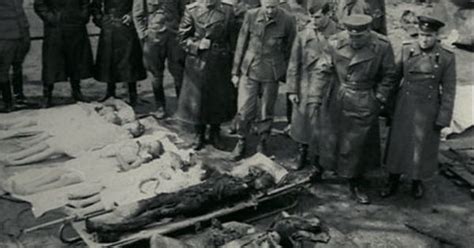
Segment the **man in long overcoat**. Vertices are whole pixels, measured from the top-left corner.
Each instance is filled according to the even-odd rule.
[[[298,143],[298,160],[296,170],[304,167],[307,163],[309,145],[313,142],[313,136],[315,136],[323,121],[319,112],[319,107],[322,103],[327,101],[328,91],[330,84],[328,81],[316,80],[318,66],[318,62],[323,54],[329,37],[339,31],[335,22],[329,17],[330,9],[330,5],[328,1],[317,1],[308,6],[311,21],[297,36],[294,42],[287,72],[287,88],[288,98],[293,105],[292,120],[290,135],[294,141]],[[316,151],[311,155],[315,155]]]
[[[218,0],[204,0],[187,5],[184,16],[179,27],[178,38],[181,45],[186,52],[186,62],[182,92],[180,96],[176,116],[178,120],[196,126],[196,137],[194,147],[197,151],[204,147],[206,126],[210,124],[210,143],[219,148],[220,124],[231,120],[235,113],[235,90],[231,81],[231,75],[233,52],[235,45],[236,23],[232,5],[222,3]]]
[[[251,124],[255,120],[257,111],[257,101],[261,92],[261,120],[257,124],[260,140],[256,151],[264,153],[267,140],[269,136],[273,120],[274,106],[278,95],[279,81],[284,81],[292,44],[296,33],[296,25],[294,17],[286,11],[280,8],[278,0],[261,0],[262,7],[250,10],[247,12],[239,34],[232,72],[233,76],[232,80],[234,84],[238,86],[238,112],[237,116],[239,140],[232,155],[233,159],[241,159],[245,151],[246,140]]]
[[[107,83],[107,91],[104,100],[110,97],[115,97],[116,82],[127,82],[129,90],[130,103],[133,107],[137,102],[137,81],[142,80],[146,78],[146,72],[143,65],[142,51],[136,30],[133,24],[131,13],[133,5],[133,0],[93,0],[90,6],[93,21],[101,30],[99,41],[94,73],[94,78],[99,81]]]
[[[387,38],[370,30],[372,18],[366,15],[352,15],[343,20],[346,30],[331,37],[326,55],[327,63],[321,69],[322,75],[330,76],[335,75],[337,80],[334,96],[330,100],[334,108],[331,119],[333,124],[333,137],[326,142],[331,145],[320,151],[320,162],[322,166],[335,169],[340,176],[348,179],[351,193],[357,202],[365,204],[369,203],[368,197],[361,189],[360,180],[370,165],[379,164],[379,161],[367,161],[367,144],[371,143],[370,137],[372,128],[377,122],[380,109],[385,102],[395,82],[395,70],[393,50]]]
[[[85,101],[81,92],[80,85],[81,80],[92,76],[93,63],[92,52],[86,26],[90,18],[89,6],[90,0],[34,0],[34,9],[38,16],[43,20],[44,26],[44,38],[42,52],[43,57],[42,66],[42,78],[44,85],[44,106],[48,107],[52,105],[52,93],[55,82],[70,81],[72,92],[72,97],[77,101]]]
[[[26,43],[29,45],[30,40],[29,35],[29,25],[23,7],[23,0],[4,0],[0,2],[0,91],[1,91],[4,104],[4,108],[7,113],[13,110],[13,100],[11,84],[9,76],[9,72],[12,67],[18,60],[20,53],[26,53],[22,51]],[[14,87],[19,87],[17,81]],[[15,93],[19,93],[19,91],[15,89]],[[22,56],[21,61],[23,61],[24,56]],[[21,67],[21,62],[17,66]],[[22,91],[20,95],[24,95]]]
[[[185,54],[178,42],[177,37],[178,28],[184,12],[186,4],[190,0],[134,0],[133,17],[139,37],[142,41],[143,45],[143,56],[146,69],[154,76],[152,83],[156,107],[155,116],[163,119],[166,115],[166,101],[164,89],[164,77],[165,63],[167,62],[168,69],[174,80],[176,95],[179,98],[182,85],[185,59]]]
[[[388,144],[387,162],[387,168],[390,173],[387,188],[381,192],[383,197],[387,197],[396,193],[400,175],[405,174],[412,182],[412,196],[420,199],[424,193],[422,180],[432,177],[438,169],[438,153],[441,128],[449,127],[452,117],[456,85],[455,54],[438,43],[438,30],[445,24],[432,16],[419,16],[419,30],[417,40],[404,43],[400,54],[397,58],[397,73],[402,80],[397,93],[395,105],[395,111]]]

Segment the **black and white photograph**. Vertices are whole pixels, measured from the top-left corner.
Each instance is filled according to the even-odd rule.
[[[0,248],[69,247],[182,248],[474,248],[474,0],[0,0]]]

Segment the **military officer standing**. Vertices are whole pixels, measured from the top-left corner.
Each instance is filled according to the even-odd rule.
[[[337,79],[334,97],[330,99],[330,103],[334,108],[331,119],[334,137],[326,142],[331,144],[328,150],[320,150],[320,162],[322,166],[335,169],[341,177],[348,179],[351,193],[357,202],[364,204],[370,203],[368,197],[361,189],[360,180],[370,165],[379,164],[379,161],[368,161],[367,154],[369,153],[367,144],[374,141],[369,140],[371,128],[378,122],[378,117],[381,107],[385,102],[395,82],[395,70],[393,50],[387,38],[370,30],[372,18],[366,15],[352,15],[343,20],[346,30],[331,37],[326,56],[327,64],[322,63],[319,74],[329,77],[334,75]],[[377,140],[377,145],[381,141]]]
[[[156,106],[156,110],[155,114],[157,118],[164,118],[166,115],[166,103],[163,80],[165,67],[165,62],[168,61],[168,68],[174,80],[175,88],[177,97],[179,97],[183,79],[184,63],[185,54],[179,45],[177,39],[177,33],[180,21],[183,15],[187,0],[134,0],[133,17],[138,34],[143,43],[143,55],[146,69],[151,72],[154,78],[152,83]]]
[[[271,127],[273,121],[274,107],[278,95],[279,81],[285,80],[285,75],[293,41],[296,34],[296,26],[294,18],[286,11],[278,7],[279,0],[261,0],[262,7],[247,11],[239,36],[234,58],[234,63],[232,71],[233,76],[232,81],[238,88],[238,112],[237,116],[239,140],[233,152],[233,159],[240,159],[244,153],[249,129],[256,116],[259,93],[262,92],[261,101],[261,120],[257,123],[260,140],[257,148],[257,152],[265,152],[265,145],[270,133]]]
[[[92,51],[87,31],[86,26],[90,19],[89,4],[90,0],[34,0],[34,9],[37,14],[44,22],[44,38],[42,52],[42,77],[44,85],[44,99],[43,106],[48,107],[52,105],[52,92],[54,87],[54,83],[69,80],[71,85],[73,99],[77,101],[84,101],[80,86],[80,80],[91,77],[92,76],[93,64]]]
[[[9,71],[18,59],[16,58],[21,51],[25,41],[29,46],[29,25],[23,7],[23,0],[5,0],[0,3],[0,92],[1,90],[4,104],[4,109],[7,113],[13,110],[13,100],[11,84],[9,76]],[[16,94],[21,92],[15,91]],[[21,63],[17,66],[21,67]],[[14,86],[19,87],[14,84]]]
[[[135,106],[138,98],[137,93],[137,81],[142,80],[146,78],[146,72],[143,65],[142,51],[135,27],[134,27],[131,14],[133,5],[133,0],[93,0],[90,7],[94,22],[101,30],[98,47],[94,74],[94,78],[99,81],[107,83],[107,89],[104,101],[110,97],[115,97],[116,82],[128,82],[130,105]]]
[[[232,84],[231,79],[232,60],[236,39],[236,27],[235,16],[232,5],[222,3],[218,0],[202,0],[197,2],[187,5],[184,16],[179,27],[178,40],[186,52],[186,64],[182,92],[179,100],[176,118],[181,121],[195,126],[196,134],[194,148],[199,151],[204,146],[205,140],[206,126],[210,124],[210,143],[219,149],[220,124],[231,120],[236,111],[235,102],[235,89]]]
[[[290,130],[290,135],[294,141],[298,142],[298,158],[297,169],[304,167],[307,162],[309,144],[312,142],[312,137],[319,126],[315,128],[316,122],[321,122],[321,118],[318,110],[323,101],[326,101],[329,81],[323,80],[315,80],[317,75],[315,72],[318,70],[318,62],[324,51],[327,46],[327,38],[340,30],[336,28],[336,23],[329,18],[330,6],[329,1],[316,1],[308,6],[311,21],[297,36],[293,45],[287,73],[287,92],[289,101],[292,103],[294,111],[292,113],[292,124]]]
[[[395,194],[398,188],[400,175],[405,174],[412,182],[412,196],[420,199],[424,193],[422,180],[432,177],[438,168],[438,153],[441,128],[449,127],[452,117],[456,85],[455,55],[440,44],[438,38],[438,30],[445,24],[432,16],[419,16],[419,30],[417,40],[404,43],[400,55],[397,59],[397,72],[401,81],[396,98],[394,115],[388,144],[387,163],[387,168],[390,173],[387,188],[380,193],[384,198]]]

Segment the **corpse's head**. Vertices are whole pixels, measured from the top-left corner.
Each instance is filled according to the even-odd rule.
[[[133,122],[127,123],[121,126],[124,128],[135,138],[141,136],[145,131],[145,126],[142,124],[138,121],[139,120]]]
[[[275,16],[277,12],[280,1],[278,0],[261,0],[261,7],[264,11],[268,19],[273,19]]]
[[[158,158],[164,153],[164,149],[162,144],[159,140],[156,140],[142,144],[142,149],[143,149],[154,158]]]

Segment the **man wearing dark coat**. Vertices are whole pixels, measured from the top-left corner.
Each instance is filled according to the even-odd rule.
[[[279,7],[280,2],[276,0],[261,0],[262,7],[247,11],[244,21],[239,34],[232,72],[233,76],[232,81],[238,88],[238,112],[237,116],[239,140],[232,155],[235,160],[241,159],[245,151],[247,138],[250,126],[257,116],[257,100],[261,94],[261,121],[256,123],[260,139],[257,148],[257,152],[265,153],[266,143],[270,133],[273,121],[274,107],[278,94],[279,82],[285,80],[286,71],[293,41],[296,34],[296,24],[293,16]]]
[[[370,30],[372,18],[366,15],[351,15],[342,20],[347,30],[330,37],[327,53],[324,57],[328,62],[322,64],[317,73],[321,75],[318,78],[335,76],[337,81],[334,91],[334,97],[330,97],[330,103],[334,108],[331,114],[332,128],[332,137],[326,141],[331,145],[320,151],[320,161],[321,165],[335,170],[339,176],[348,179],[350,190],[354,199],[359,203],[366,204],[370,203],[368,197],[361,189],[361,178],[371,165],[379,164],[379,161],[369,161],[367,147],[372,142],[370,138],[373,127],[378,121],[378,117],[381,107],[385,102],[394,85],[395,79],[395,70],[393,50],[387,38]]]
[[[177,40],[177,34],[180,21],[182,18],[186,4],[190,0],[134,0],[133,17],[138,34],[143,44],[143,56],[146,69],[154,76],[152,83],[156,107],[155,116],[163,119],[166,115],[166,102],[163,77],[164,79],[165,62],[167,61],[168,69],[174,80],[175,88],[177,97],[179,97],[183,79],[184,63],[185,54]]]
[[[329,82],[318,80],[314,80],[317,75],[315,73],[318,69],[318,61],[323,54],[329,37],[339,31],[335,22],[329,17],[330,9],[330,5],[328,1],[316,1],[308,6],[311,22],[304,27],[298,34],[293,45],[293,46],[286,77],[288,99],[292,104],[293,109],[292,114],[292,124],[290,130],[290,135],[294,141],[298,143],[298,160],[296,169],[301,169],[308,163],[308,150],[309,146],[313,141],[313,137],[318,130],[320,125],[316,125],[316,122],[322,122],[318,107],[327,100]],[[313,159],[312,163],[316,163]]]
[[[142,51],[136,30],[132,21],[132,15],[133,0],[93,0],[90,6],[93,21],[101,30],[99,41],[94,73],[94,78],[99,81],[107,83],[107,91],[104,100],[110,97],[115,97],[116,82],[127,82],[129,91],[130,105],[135,106],[137,102],[137,81],[142,80],[146,78],[146,72],[143,65]]]
[[[235,45],[236,23],[232,5],[222,3],[218,0],[202,0],[186,6],[185,13],[180,25],[178,35],[179,42],[186,52],[186,62],[182,92],[180,96],[176,116],[179,121],[196,126],[196,135],[194,147],[197,150],[204,148],[206,125],[210,125],[210,143],[219,148],[220,124],[231,120],[236,111],[235,104],[235,90],[231,81],[231,75],[233,52]]]
[[[44,26],[44,38],[42,52],[43,57],[42,66],[42,78],[44,86],[43,92],[45,100],[43,104],[45,108],[52,105],[52,93],[55,82],[70,81],[72,92],[72,97],[77,101],[84,101],[80,86],[81,79],[88,78],[92,76],[93,63],[92,52],[86,26],[90,18],[89,6],[90,0],[34,0],[34,9],[38,16],[43,20]]]
[[[29,25],[23,7],[23,0],[2,0],[0,3],[0,91],[1,91],[4,104],[4,110],[8,112],[12,111],[14,106],[10,79],[9,74],[10,69],[15,66],[16,68],[15,72],[18,74],[18,69],[21,69],[21,65],[28,49],[30,41],[29,30]],[[15,96],[21,98],[23,95],[22,89],[20,93],[21,85],[20,87],[18,80],[14,80],[14,86]]]
[[[438,169],[438,154],[441,129],[450,125],[452,117],[455,96],[456,84],[455,54],[442,46],[438,40],[438,30],[445,24],[431,16],[419,16],[419,30],[417,40],[404,43],[397,59],[397,73],[401,81],[397,93],[395,105],[395,111],[389,137],[386,162],[389,173],[388,186],[381,193],[382,197],[387,197],[396,194],[401,174],[405,174],[412,182],[412,197],[421,198],[424,193],[423,180],[432,177]]]

